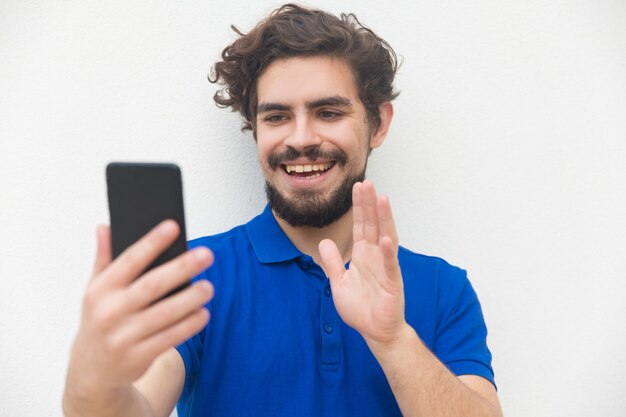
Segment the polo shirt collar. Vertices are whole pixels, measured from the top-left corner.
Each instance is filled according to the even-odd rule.
[[[262,263],[276,263],[294,259],[300,257],[302,254],[293,244],[285,234],[276,221],[268,204],[262,213],[251,220],[246,226],[247,233],[253,249],[258,259]]]

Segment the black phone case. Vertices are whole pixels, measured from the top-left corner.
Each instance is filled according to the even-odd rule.
[[[150,163],[131,163],[113,162],[107,165],[106,171],[112,242],[112,254],[114,259],[158,224],[165,219],[174,219],[180,227],[180,233],[175,242],[160,255],[145,271],[154,268],[166,262],[187,251],[181,172],[177,165],[172,164]],[[166,295],[171,295],[190,284],[186,284]]]

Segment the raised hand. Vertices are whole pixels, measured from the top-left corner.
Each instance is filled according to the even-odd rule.
[[[342,319],[361,334],[369,345],[384,345],[395,342],[405,327],[403,281],[397,257],[398,245],[398,238],[388,198],[384,196],[377,196],[372,181],[366,180],[362,183],[356,183],[353,188],[353,244],[351,260],[348,271],[344,267],[342,257],[335,243],[327,238],[319,244],[320,255],[331,284],[335,306]]]
[[[169,348],[186,340],[205,326],[209,318],[208,311],[202,306],[213,297],[213,287],[208,281],[202,280],[174,295],[161,300],[160,298],[209,266],[213,261],[212,253],[206,248],[194,249],[161,266],[141,275],[147,266],[174,241],[179,232],[178,225],[169,219],[159,225],[112,262],[111,257],[110,228],[102,226],[98,228],[98,252],[91,279],[84,295],[81,324],[73,346],[68,375],[68,387],[89,392],[109,390],[130,384],[146,372],[154,359]]]

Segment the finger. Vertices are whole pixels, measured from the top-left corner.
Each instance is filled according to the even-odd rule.
[[[128,311],[136,311],[142,309],[158,300],[172,290],[190,281],[192,277],[209,267],[213,262],[214,257],[211,251],[205,247],[198,247],[179,256],[173,260],[150,271],[142,276],[131,284],[126,294],[126,300],[125,304]]]
[[[99,225],[96,230],[97,240],[97,252],[92,274],[91,281],[92,281],[110,264],[112,259],[111,250],[111,245],[110,228],[105,225]]]
[[[376,191],[371,181],[365,180],[363,183],[362,200],[364,216],[364,237],[367,242],[378,245],[380,239],[376,199]]]
[[[126,286],[135,279],[168,247],[172,244],[179,233],[179,226],[174,220],[165,220],[150,231],[116,258],[104,273],[108,284],[115,287],[121,287]]]
[[[156,334],[151,337],[144,340],[137,345],[135,352],[138,358],[155,358],[169,348],[177,346],[203,329],[208,323],[210,315],[206,308],[200,308],[177,323],[163,331]]]
[[[379,219],[380,231],[381,236],[388,236],[391,238],[394,248],[398,249],[397,248],[399,242],[397,232],[390,205],[388,196],[379,196],[377,202],[378,215]]]
[[[319,243],[318,247],[325,272],[329,278],[333,287],[339,280],[345,271],[342,257],[335,243],[329,239],[324,239]]]
[[[362,191],[362,183],[358,182],[354,184],[352,192],[353,208],[353,242],[356,243],[364,238],[364,219],[365,215],[363,206]]]
[[[214,290],[212,284],[206,280],[200,280],[188,288],[159,302],[136,314],[127,322],[123,329],[115,336],[134,344],[142,340],[152,336],[174,325],[183,319],[201,308],[213,298]]]
[[[384,266],[386,275],[389,280],[389,282],[395,285],[402,285],[402,277],[400,268],[397,256],[396,245],[395,247],[392,240],[389,236],[385,236],[381,238],[380,245],[382,249]]]

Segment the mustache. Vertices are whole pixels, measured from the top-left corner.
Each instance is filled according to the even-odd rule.
[[[304,151],[299,151],[292,147],[288,147],[285,151],[272,153],[267,158],[268,165],[273,169],[275,169],[286,162],[292,160],[302,157],[304,157],[312,161],[319,159],[333,160],[341,166],[345,165],[347,162],[347,155],[343,151],[338,149],[328,150],[323,150],[318,146],[304,148]]]

